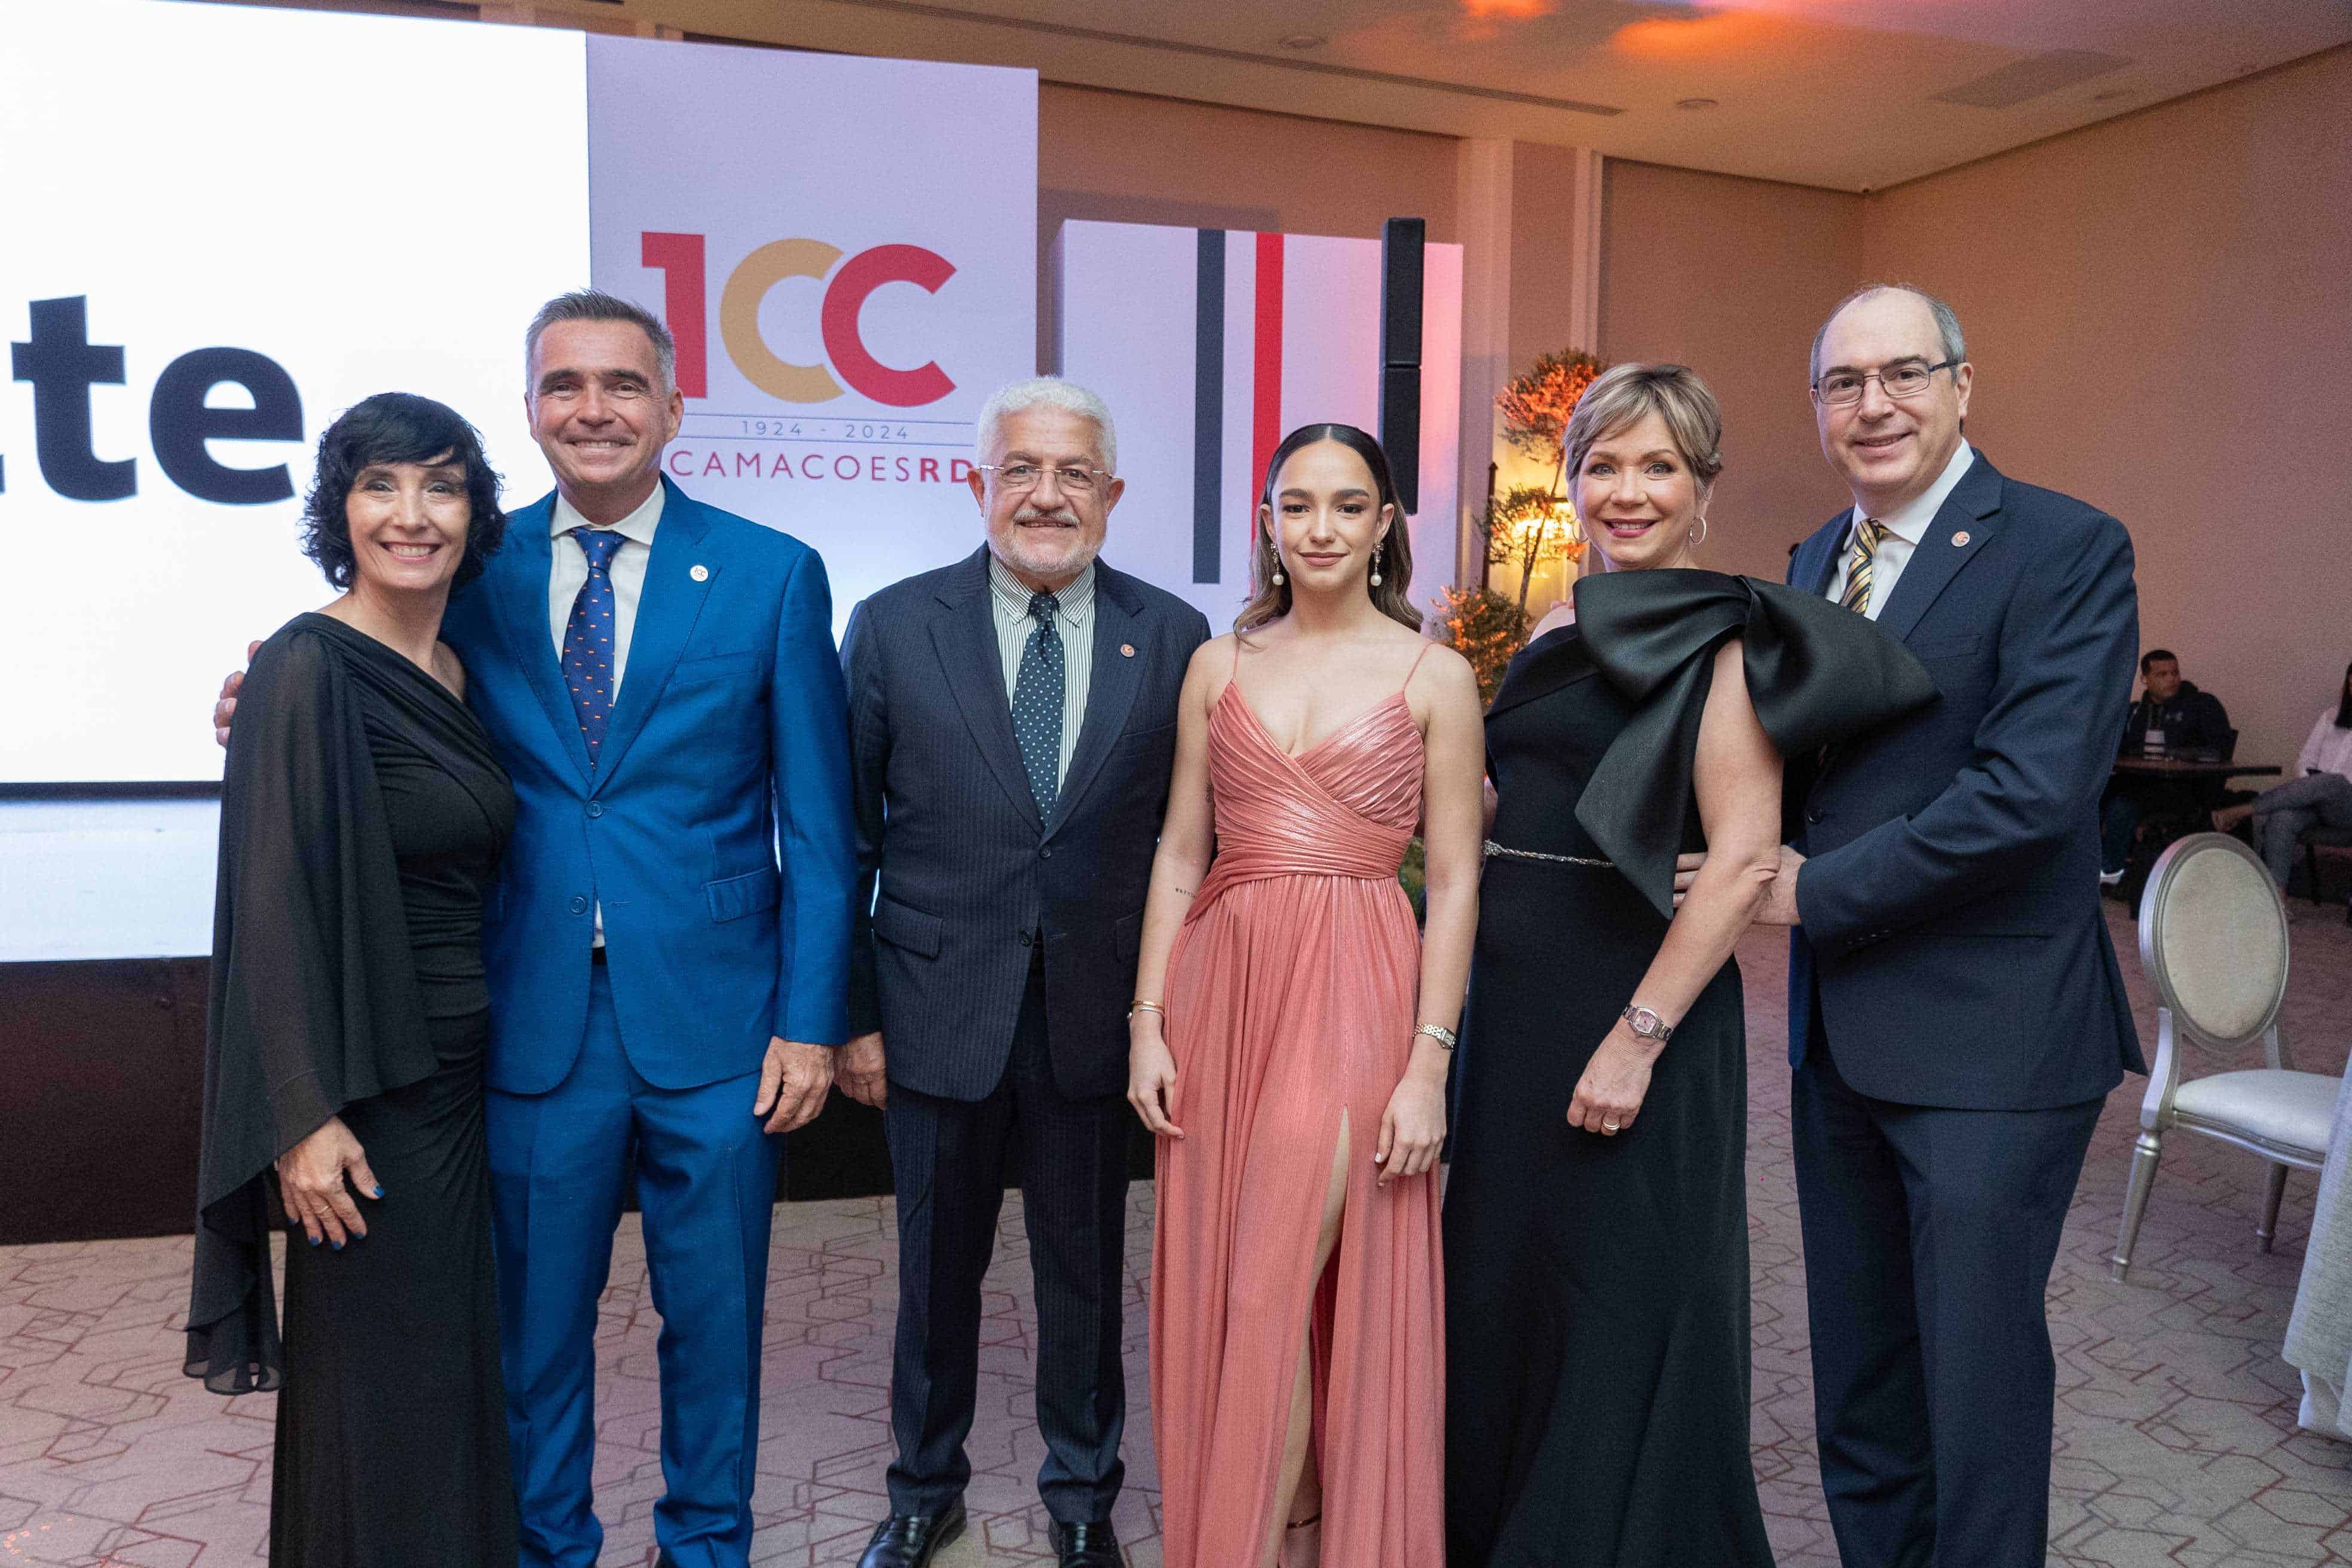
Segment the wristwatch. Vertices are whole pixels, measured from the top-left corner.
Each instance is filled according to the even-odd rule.
[[[1674,1031],[1674,1026],[1665,1023],[1654,1010],[1639,1005],[1631,1005],[1622,1009],[1621,1016],[1636,1037],[1665,1044]]]

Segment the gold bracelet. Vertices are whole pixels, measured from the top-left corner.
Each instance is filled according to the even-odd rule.
[[[1128,1016],[1130,1022],[1138,1013],[1149,1012],[1160,1015],[1164,1021],[1167,1016],[1165,1008],[1160,1003],[1137,998],[1131,1005]]]
[[[1414,1032],[1415,1036],[1426,1036],[1436,1041],[1442,1048],[1449,1052],[1455,1050],[1458,1045],[1458,1036],[1454,1031],[1437,1024],[1424,1024],[1418,1026]]]

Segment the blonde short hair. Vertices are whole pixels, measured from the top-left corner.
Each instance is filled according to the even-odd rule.
[[[1678,364],[1623,363],[1601,373],[1581,395],[1563,434],[1567,472],[1572,482],[1595,442],[1654,413],[1663,419],[1701,489],[1710,487],[1724,468],[1719,448],[1721,416],[1714,395],[1693,370]]]

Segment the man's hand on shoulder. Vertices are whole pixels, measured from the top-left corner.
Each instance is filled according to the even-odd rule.
[[[225,749],[227,743],[237,696],[242,685],[245,671],[236,669],[226,677],[213,711],[213,717],[216,743]],[[247,644],[248,664],[262,644],[257,640]]]
[[[882,1033],[877,1031],[854,1037],[841,1048],[835,1067],[836,1080],[850,1098],[878,1110],[886,1109],[887,1089],[886,1056]]]
[[[761,1068],[760,1088],[751,1110],[755,1118],[766,1117],[763,1131],[771,1134],[791,1131],[809,1122],[823,1108],[835,1071],[833,1047],[772,1037]]]

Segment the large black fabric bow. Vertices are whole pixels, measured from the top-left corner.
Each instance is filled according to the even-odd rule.
[[[1928,673],[1901,644],[1864,617],[1815,595],[1759,579],[1691,569],[1612,573],[1579,580],[1573,593],[1582,641],[1604,677],[1636,710],[1597,767],[1578,805],[1577,818],[1619,868],[1663,914],[1672,918],[1675,864],[1694,804],[1694,767],[1701,718],[1711,684],[1714,653],[1727,638],[1740,637],[1748,694],[1760,723],[1784,758],[1801,758],[1926,705],[1938,696]]]

